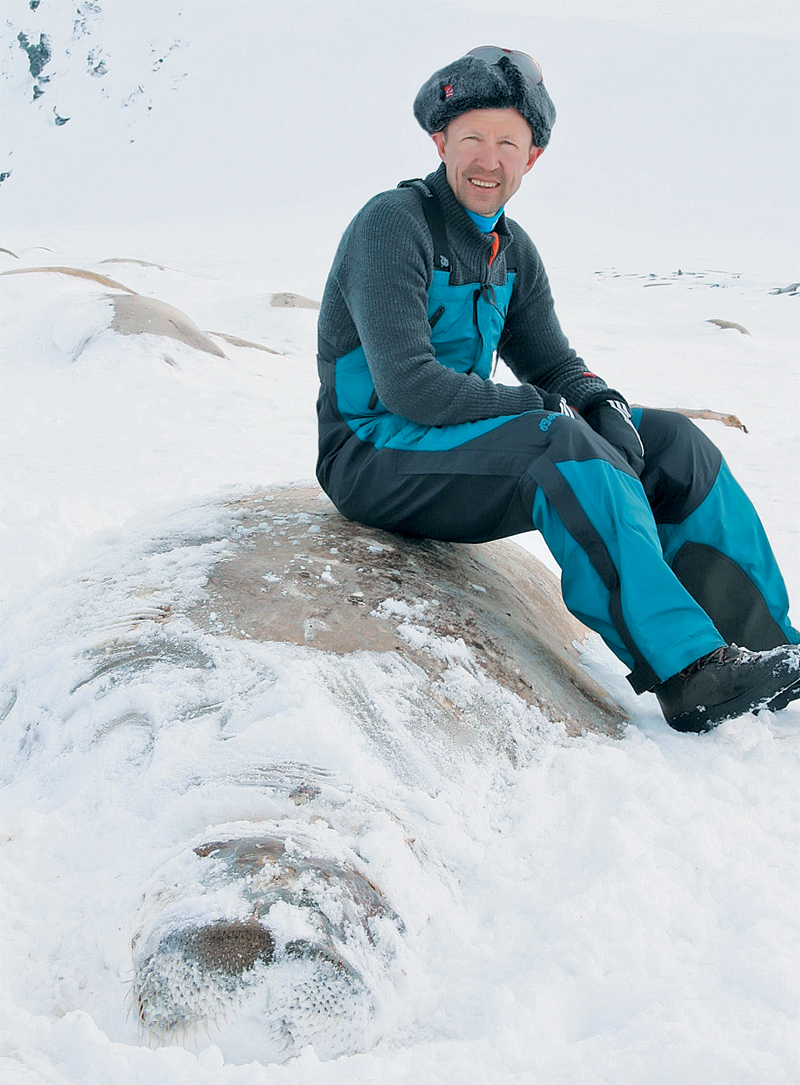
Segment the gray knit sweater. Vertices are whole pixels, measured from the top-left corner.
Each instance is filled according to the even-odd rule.
[[[424,181],[437,193],[445,218],[454,283],[503,284],[506,276],[505,249],[514,236],[518,270],[498,352],[520,382],[519,386],[502,385],[470,373],[458,372],[437,362],[431,345],[427,308],[434,258],[433,244],[417,191],[403,187],[377,195],[358,213],[343,235],[324,292],[318,326],[320,340],[328,353],[337,358],[362,345],[377,392],[387,409],[423,425],[448,425],[543,408],[538,388],[560,394],[579,411],[591,396],[607,387],[603,380],[590,373],[564,336],[554,310],[548,279],[538,253],[524,229],[502,215],[496,226],[501,249],[489,268],[492,239],[478,230],[452,192],[442,166]]]

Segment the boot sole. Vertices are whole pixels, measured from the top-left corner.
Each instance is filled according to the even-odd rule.
[[[786,708],[791,701],[800,697],[800,679],[797,679],[790,687],[779,694],[770,701],[765,707],[771,711],[778,711]]]
[[[765,700],[758,699],[757,690],[752,689],[722,705],[716,706],[711,713],[702,709],[680,715],[668,720],[669,725],[674,729],[683,732],[702,733],[710,731],[722,723],[749,712],[757,713],[764,710],[777,711],[783,709],[794,699],[800,697],[800,678],[786,675],[786,684],[781,690],[765,693]],[[761,685],[769,686],[767,678]]]

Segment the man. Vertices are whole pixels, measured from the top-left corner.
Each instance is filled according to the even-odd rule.
[[[377,196],[360,211],[343,236],[326,286],[319,321],[319,481],[344,516],[408,536],[478,542],[538,529],[561,567],[564,602],[632,669],[628,678],[636,692],[655,691],[668,722],[678,730],[704,731],[743,712],[781,708],[800,695],[800,635],[789,622],[786,590],[758,517],[711,442],[689,420],[668,411],[630,410],[623,396],[586,368],[560,330],[542,261],[525,232],[503,210],[548,143],[556,114],[537,63],[524,53],[482,46],[432,75],[413,103],[416,120],[431,134],[442,163],[436,173]],[[520,382],[515,388],[490,380],[496,350]]]

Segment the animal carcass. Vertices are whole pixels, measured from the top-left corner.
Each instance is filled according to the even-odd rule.
[[[582,669],[574,646],[586,633],[563,609],[556,582],[533,557],[512,542],[470,546],[404,539],[347,522],[316,489],[297,487],[210,501],[175,513],[159,526],[137,522],[85,555],[81,569],[51,585],[7,621],[3,742],[7,795],[24,795],[47,819],[42,858],[50,895],[62,918],[73,910],[72,974],[58,945],[41,952],[64,1006],[91,1012],[114,1038],[137,1026],[150,1042],[198,1042],[202,1033],[262,1060],[283,1058],[309,1043],[326,1058],[367,1048],[396,1021],[403,983],[425,966],[418,949],[426,918],[456,893],[448,851],[455,836],[469,834],[469,811],[491,801],[492,788],[545,744],[588,729],[616,735],[624,714]],[[125,1024],[121,1006],[127,978],[132,1024]],[[88,892],[94,897],[92,920],[79,910]],[[47,947],[46,908],[39,940]]]

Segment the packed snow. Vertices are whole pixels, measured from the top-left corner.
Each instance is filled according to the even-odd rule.
[[[239,643],[202,687],[151,671],[147,688],[118,692],[126,725],[94,739],[85,652],[131,617],[122,606],[146,575],[170,604],[195,597],[218,554],[212,542],[154,550],[153,539],[211,539],[225,499],[313,478],[316,447],[315,310],[270,304],[283,291],[319,300],[340,233],[369,195],[436,167],[435,151],[410,114],[414,93],[432,71],[478,43],[512,44],[537,56],[559,113],[551,145],[508,208],[541,248],[564,329],[585,360],[634,403],[732,412],[748,432],[702,420],[757,506],[781,563],[798,623],[800,530],[798,231],[798,16],[792,0],[696,0],[647,5],[621,0],[476,1],[282,0],[5,1],[2,14],[1,272],[2,323],[3,889],[3,1081],[12,1085],[336,1082],[759,1085],[800,1082],[799,821],[800,707],[730,721],[704,737],[672,733],[651,696],[634,697],[616,660],[595,637],[584,645],[586,667],[632,715],[622,738],[576,737],[523,713],[514,716],[522,754],[516,767],[485,759],[399,781],[390,763],[331,702],[310,649]],[[259,1021],[163,1045],[142,1035],[130,1007],[131,944],[145,885],[210,826],[274,815],[257,786],[206,786],[240,761],[296,759],[322,765],[414,826],[426,856],[410,859],[396,820],[358,810],[359,846],[392,903],[404,902],[405,941],[383,1000],[379,1030],[362,1053],[329,1058],[308,1045],[282,1063],[260,1044]],[[105,278],[181,309],[222,351],[215,355],[167,338],[113,332]],[[205,723],[188,727],[187,708],[214,694],[232,713],[225,756]],[[386,598],[381,611],[425,643],[425,610]],[[391,704],[394,686],[364,658],[352,670]],[[137,712],[166,721],[155,764]],[[144,596],[135,619],[151,633],[161,619]],[[17,699],[39,744],[22,750]],[[517,540],[553,567],[538,536]],[[33,268],[78,268],[95,279]]]

